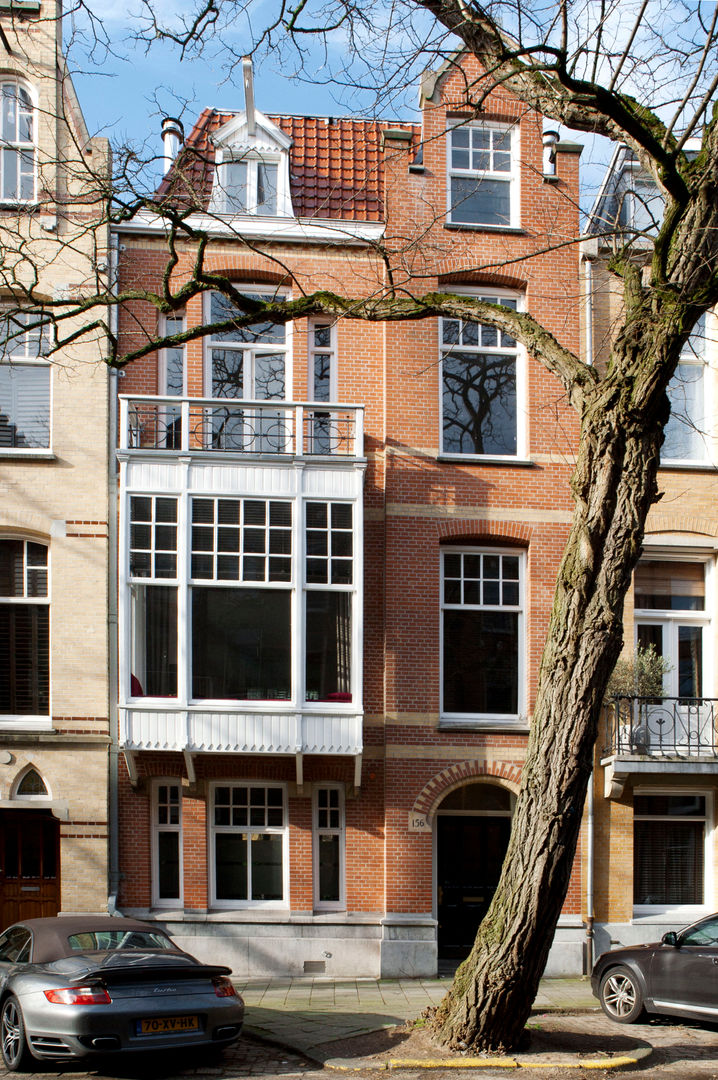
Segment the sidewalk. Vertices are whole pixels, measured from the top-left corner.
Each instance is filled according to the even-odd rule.
[[[305,977],[239,981],[235,984],[244,997],[247,1008],[245,1027],[247,1033],[300,1052],[328,1067],[347,1069],[388,1067],[376,1061],[376,1053],[383,1052],[387,1037],[385,1030],[419,1017],[427,1006],[438,1004],[450,985],[451,978],[382,980],[374,979],[334,979]],[[600,1010],[587,978],[542,979],[533,1010],[534,1014],[584,1013],[588,1017]],[[636,1061],[623,1051],[623,1059],[603,1063],[604,1067]],[[357,1054],[352,1051],[351,1062],[347,1060],[347,1040],[356,1040]],[[575,1048],[572,1053],[561,1064],[575,1067],[578,1060]],[[498,1059],[474,1061],[466,1066],[498,1065]],[[428,1060],[411,1063],[412,1067],[438,1066],[442,1063]],[[599,1036],[599,1044],[613,1041]],[[531,1054],[520,1054],[519,1058],[531,1058]],[[527,1059],[520,1064],[531,1067]],[[641,1040],[630,1039],[632,1046]],[[390,1050],[383,1057],[393,1057]],[[618,1051],[606,1049],[609,1055]],[[376,1040],[365,1038],[375,1034]],[[620,1040],[625,1048],[628,1040]]]

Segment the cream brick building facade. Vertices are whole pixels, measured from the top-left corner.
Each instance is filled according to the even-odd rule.
[[[107,908],[108,821],[108,467],[110,383],[101,333],[53,351],[53,329],[39,330],[36,318],[44,303],[71,300],[102,285],[110,254],[107,229],[101,225],[108,150],[105,141],[89,138],[63,58],[59,7],[43,2],[0,6],[0,70],[3,156],[0,180],[0,244],[4,252],[0,280],[4,346],[0,364],[0,841],[0,915],[3,927],[17,917]],[[67,321],[58,333],[69,338],[80,323]]]

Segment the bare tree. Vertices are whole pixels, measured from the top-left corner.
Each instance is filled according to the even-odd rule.
[[[117,291],[97,280],[74,304],[42,300],[35,310],[55,325],[57,347],[73,339],[78,319],[109,334],[111,363],[119,365],[168,345],[262,321],[280,323],[313,315],[378,321],[434,318],[478,320],[519,341],[555,375],[581,419],[581,440],[571,485],[576,509],[560,569],[510,843],[499,887],[468,958],[434,1017],[434,1032],[446,1045],[490,1049],[515,1046],[527,1020],[565,896],[575,853],[600,710],[608,679],[622,647],[623,603],[639,553],[647,514],[658,495],[657,472],[669,407],[666,391],[693,326],[718,300],[718,218],[717,11],[715,3],[601,2],[578,0],[494,0],[483,5],[455,0],[400,0],[382,20],[383,6],[356,0],[278,4],[253,41],[257,51],[295,48],[297,74],[311,73],[308,41],[342,33],[347,60],[326,79],[380,89],[384,96],[401,91],[418,65],[453,60],[457,46],[476,54],[484,74],[464,87],[467,105],[478,116],[491,90],[500,84],[533,110],[566,126],[627,145],[663,194],[662,221],[637,244],[635,233],[618,233],[610,271],[621,279],[626,317],[617,329],[605,371],[587,365],[530,316],[496,304],[448,293],[413,296],[410,286],[436,254],[422,249],[421,236],[386,238],[376,251],[386,267],[388,284],[349,298],[322,291],[287,301],[247,296],[230,280],[205,268],[208,237],[192,220],[198,196],[192,188],[193,168],[156,194],[139,191],[132,154],[121,155],[114,195],[106,193],[109,219],[119,223],[143,212],[159,216],[167,226],[168,256],[161,289],[129,288]],[[174,41],[182,51],[224,49],[230,68],[239,58],[224,39],[233,20],[252,16],[252,1],[205,0],[169,29],[147,2],[140,37]],[[232,305],[231,316],[166,336],[145,332],[122,354],[106,307],[147,305],[165,316],[182,309],[190,297],[209,291],[220,292]],[[466,413],[459,371],[455,390],[458,438],[473,438],[478,419]],[[178,285],[173,276],[180,243],[195,244],[193,272]],[[499,369],[485,389],[489,399],[509,394]],[[689,138],[700,142],[695,153],[687,153]]]

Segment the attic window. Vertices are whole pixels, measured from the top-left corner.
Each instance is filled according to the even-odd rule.
[[[225,212],[233,212],[272,216],[276,216],[278,212],[278,163],[252,158],[245,158],[241,160],[229,159],[218,166],[219,204]]]

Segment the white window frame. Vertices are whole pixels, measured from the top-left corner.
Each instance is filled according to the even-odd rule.
[[[715,649],[715,628],[711,614],[715,607],[715,569],[714,560],[711,556],[698,554],[690,549],[665,551],[645,547],[642,553],[642,562],[672,562],[701,564],[704,569],[705,602],[703,610],[642,608],[634,604],[634,641],[638,645],[638,627],[642,625],[653,625],[660,624],[668,629],[671,634],[671,653],[663,653],[674,666],[664,677],[664,691],[666,697],[678,697],[677,674],[677,654],[675,632],[678,625],[697,626],[703,628],[702,657],[703,662],[701,677],[703,698],[712,698],[716,684],[713,659]]]
[[[715,828],[713,792],[709,788],[644,786],[638,785],[633,788],[634,795],[663,796],[693,795],[705,799],[705,818],[693,817],[675,818],[675,820],[704,820],[704,878],[703,882],[704,900],[702,904],[680,905],[659,904],[653,905],[633,905],[633,922],[643,919],[655,920],[656,917],[664,917],[669,921],[691,922],[713,911],[714,868],[713,863],[714,833]],[[639,820],[669,820],[666,816],[639,816]],[[636,815],[633,811],[633,843],[635,846],[635,825]]]
[[[47,606],[50,613],[48,617],[48,700],[49,710],[47,715],[25,714],[10,714],[0,713],[0,730],[12,730],[47,731],[52,729],[52,629],[51,608],[52,583],[51,572],[51,554],[50,545],[42,540],[5,534],[0,534],[0,540],[10,540],[22,542],[24,546],[23,561],[24,572],[23,595],[18,597],[2,596],[0,602],[4,605],[35,606]],[[28,565],[27,556],[27,547],[29,543],[35,543],[47,550],[47,590],[45,596],[29,596],[27,582]]]
[[[233,146],[229,143],[224,146],[217,146],[215,153],[215,179],[210,205],[211,212],[229,216],[244,217],[248,216],[266,220],[271,220],[293,216],[291,200],[288,151],[280,149],[259,148],[246,144]],[[245,163],[247,167],[247,208],[238,209],[228,205],[225,175],[225,167],[234,163]],[[258,212],[257,203],[257,190],[258,168],[259,163],[270,166],[277,165],[276,201],[275,212],[271,214]]]
[[[331,783],[318,783],[314,786],[312,802],[313,822],[313,905],[315,911],[337,911],[346,909],[346,828],[345,805],[345,790],[343,785]],[[339,867],[339,898],[334,901],[321,900],[319,894],[320,879],[319,856],[320,838],[325,835],[338,837]],[[337,791],[338,797],[339,825],[335,827],[329,826],[321,826],[319,822],[319,791]]]
[[[0,161],[0,205],[28,205],[36,202],[37,176],[37,96],[32,86],[23,80],[10,77],[1,77],[0,82],[0,113],[4,103],[5,87],[15,87],[16,115],[16,137],[9,139],[2,138],[2,125],[0,121],[0,151],[7,149],[15,152],[19,156],[32,152],[32,194],[23,196],[21,192],[22,177],[17,177],[15,193],[11,195],[5,195],[4,161]],[[32,129],[32,135],[29,141],[17,139],[19,91],[23,91],[29,97]],[[5,156],[0,153],[0,160]]]
[[[289,883],[289,824],[287,790],[286,784],[269,781],[232,779],[212,781],[210,785],[210,796],[208,802],[209,869],[210,877],[209,888],[210,906],[215,909],[239,910],[244,909],[287,910],[290,906]],[[257,900],[229,900],[222,898],[218,899],[216,893],[216,846],[215,839],[218,834],[253,833],[282,835],[282,883],[283,899],[271,901]],[[215,792],[218,787],[237,787],[279,789],[282,793],[283,825],[262,827],[218,826],[214,825]],[[251,893],[251,860],[248,859],[248,893]]]
[[[675,374],[668,388],[668,395],[671,402],[671,415],[667,427],[671,422],[680,423],[684,420],[693,428],[693,441],[701,447],[698,456],[668,456],[661,450],[661,466],[703,466],[717,463],[715,411],[716,405],[716,372],[714,351],[708,347],[715,339],[716,316],[712,313],[706,313],[704,327],[692,333],[681,352]],[[691,417],[686,415],[688,411],[678,397],[678,387],[675,382],[680,368],[701,369],[701,416]]]
[[[157,777],[152,780],[151,797],[152,814],[151,847],[152,871],[151,875],[152,889],[152,907],[178,909],[183,906],[183,820],[182,780],[170,777]],[[179,877],[179,896],[175,898],[162,898],[159,894],[159,835],[162,831],[178,835]],[[178,805],[179,815],[179,823],[159,823],[159,793],[162,786],[178,788],[179,798]]]
[[[519,124],[515,122],[483,121],[459,121],[451,124],[446,136],[446,149],[447,169],[446,178],[447,222],[456,227],[494,231],[502,231],[521,228],[520,187],[520,131]],[[474,223],[455,220],[452,196],[452,181],[454,177],[459,178],[496,181],[507,183],[509,187],[509,197],[510,215],[508,223]],[[452,166],[452,132],[462,128],[495,132],[510,133],[510,145],[511,167],[509,172],[504,171],[456,168]],[[489,153],[494,154],[493,146]]]
[[[439,654],[440,723],[450,726],[505,726],[510,728],[526,721],[526,584],[527,562],[526,551],[521,548],[475,545],[443,545],[440,551],[440,617]],[[517,712],[513,714],[489,713],[448,713],[444,708],[444,611],[457,609],[464,610],[510,612],[518,614],[517,627]],[[515,556],[519,561],[519,605],[460,605],[444,603],[445,558],[447,554]]]
[[[527,399],[527,355],[525,349],[517,339],[512,348],[490,347],[486,349],[479,347],[467,347],[462,345],[446,346],[443,342],[443,317],[437,320],[439,359],[438,371],[439,385],[439,436],[440,456],[459,461],[506,461],[525,460],[528,452],[527,439],[528,418]],[[458,452],[444,449],[444,356],[454,352],[486,352],[497,355],[515,352],[516,388],[516,454],[482,454]],[[525,310],[525,294],[503,289],[490,288],[474,289],[458,287],[451,290],[456,293],[491,302],[499,302],[503,299],[515,301],[517,313]],[[465,323],[470,320],[458,320]]]
[[[42,326],[35,320],[39,318],[36,314],[6,307],[0,309],[0,326],[4,320],[8,320],[8,334],[12,329],[10,325],[14,320],[19,325],[28,323],[28,329],[5,343],[4,349],[0,345],[0,369],[47,370],[47,443],[35,446],[0,446],[0,456],[45,457],[52,454],[52,430],[54,381],[52,372],[53,366],[43,353],[48,348],[47,325]],[[34,342],[32,332],[41,326],[39,340]],[[12,421],[15,412],[8,418]]]
[[[292,401],[293,372],[293,328],[291,320],[285,324],[285,343],[236,342],[216,340],[209,334],[204,339],[204,375],[205,397],[212,398],[213,370],[212,350],[217,349],[243,353],[243,384],[245,391],[242,398],[222,398],[217,401],[255,401],[255,356],[284,353],[284,398],[259,400],[278,401]],[[290,292],[285,289],[276,289],[270,285],[243,284],[237,286],[240,292],[250,295],[271,296],[278,301],[290,299]],[[207,324],[211,321],[211,305],[212,293],[206,293],[204,300],[204,319]]]
[[[336,322],[325,319],[316,318],[308,322],[308,399],[311,403],[316,401],[315,368],[315,356],[320,355],[330,355],[329,382],[329,397],[326,403],[328,405],[337,401],[338,389],[337,334]],[[320,346],[315,343],[315,331],[324,327],[329,330],[330,341],[328,346]]]
[[[174,346],[170,345],[160,350],[159,377],[160,392],[162,396],[187,396],[187,370],[186,345],[180,345]],[[181,393],[178,395],[168,390],[168,352],[182,350],[182,357],[183,383]],[[172,316],[163,317],[160,329],[161,335],[171,335],[182,332],[186,329],[186,312],[181,311]],[[173,322],[180,324],[175,330],[170,326]]]

